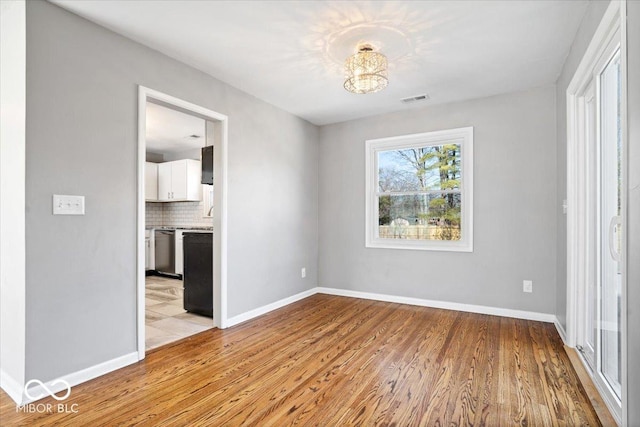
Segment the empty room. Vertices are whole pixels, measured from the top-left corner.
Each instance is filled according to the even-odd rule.
[[[356,426],[640,426],[640,182],[640,2],[631,0],[372,1],[0,0],[0,425],[282,426],[287,425]]]

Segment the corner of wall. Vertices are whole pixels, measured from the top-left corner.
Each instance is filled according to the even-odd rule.
[[[10,398],[18,405],[23,404],[23,393],[24,385],[19,381],[10,376],[4,369],[0,369],[0,388],[5,391]]]
[[[0,233],[2,237],[0,244],[0,333],[0,364],[2,368],[0,379],[0,385],[17,403],[20,398],[25,379],[26,325],[26,238],[25,230],[26,112],[26,4],[25,0],[10,2],[1,2],[0,25],[0,221]]]

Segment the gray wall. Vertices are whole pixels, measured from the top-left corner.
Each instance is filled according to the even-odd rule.
[[[573,42],[568,56],[556,84],[557,128],[557,163],[558,167],[557,178],[557,198],[556,202],[557,236],[557,277],[556,300],[556,315],[562,327],[566,330],[567,284],[566,244],[567,234],[566,216],[562,210],[562,203],[567,197],[567,149],[566,90],[610,2],[606,1],[591,1]]]
[[[320,134],[320,285],[352,290],[548,313],[555,312],[556,262],[556,177],[555,88],[551,86],[529,91],[384,115],[322,127]],[[365,140],[369,139],[461,127],[474,125],[474,253],[378,249],[365,249]],[[534,280],[534,293],[522,293],[523,279]]]
[[[203,73],[120,36],[44,1],[27,3],[27,180],[26,184],[27,274],[27,349],[26,376],[46,381],[136,351],[136,240],[137,84],[145,85],[229,116],[229,190],[228,313],[230,317],[317,286],[318,127],[231,87]],[[86,196],[86,216],[51,216],[51,194],[76,194]],[[300,279],[301,266],[307,267],[307,279]]]
[[[628,389],[628,418],[630,426],[638,425],[640,421],[640,407],[637,403],[640,399],[640,364],[637,359],[640,354],[640,2],[629,1],[627,5],[628,79],[629,161],[628,248],[628,265],[627,326],[628,345],[627,349],[628,371],[627,379]]]

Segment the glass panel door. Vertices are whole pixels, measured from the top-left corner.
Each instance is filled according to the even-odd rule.
[[[622,182],[621,163],[622,155],[620,114],[621,84],[620,55],[618,50],[599,75],[600,96],[599,197],[598,228],[599,242],[598,271],[599,283],[599,355],[598,372],[620,400],[621,394],[621,289],[622,284],[621,271],[621,244],[622,240],[621,219],[621,190]]]
[[[621,24],[625,20],[619,16],[619,3],[613,1],[592,41],[567,90],[568,168],[568,291],[567,320],[569,341],[574,343],[596,387],[618,424],[623,422],[623,385],[624,379],[622,349],[626,332],[624,328],[626,272],[626,203],[624,178],[627,154],[623,144],[625,118],[624,65]]]

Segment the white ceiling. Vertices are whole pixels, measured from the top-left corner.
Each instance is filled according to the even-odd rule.
[[[171,154],[182,153],[188,151],[198,150],[205,145],[206,138],[205,131],[205,120],[200,118],[177,111],[163,106],[148,102],[146,113],[146,151],[161,154]]]
[[[52,0],[58,5],[203,71],[272,104],[319,125],[405,109],[517,91],[555,83],[587,6],[587,0],[523,1],[253,1],[98,0]],[[357,95],[344,91],[342,64],[361,41],[373,42],[389,59],[389,86],[382,93]],[[424,93],[429,94],[431,100],[411,105],[403,105],[399,99]]]

